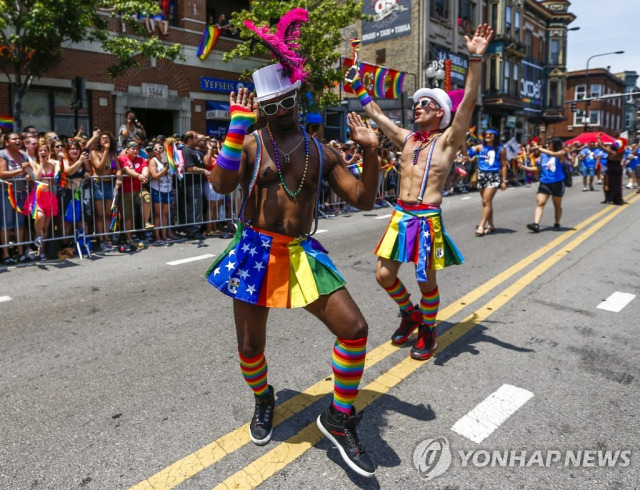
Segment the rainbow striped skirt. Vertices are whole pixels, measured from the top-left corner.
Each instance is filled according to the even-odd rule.
[[[425,204],[408,205],[399,201],[396,205],[386,230],[374,252],[377,256],[400,262],[413,262],[416,266],[416,277],[419,282],[428,282],[426,274],[427,269],[439,270],[449,266],[462,264],[464,259],[461,253],[451,238],[447,234],[441,220],[441,208]]]
[[[303,307],[318,299],[322,295],[327,295],[343,287],[346,282],[328,256],[328,253],[317,240],[307,236],[296,238],[262,230],[239,223],[235,236],[223,254],[215,260],[206,273],[208,282],[223,293],[238,300],[257,305],[276,308],[294,308]]]

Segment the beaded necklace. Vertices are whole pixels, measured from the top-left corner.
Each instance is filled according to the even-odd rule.
[[[301,128],[305,144],[305,165],[301,181],[296,191],[294,192],[289,189],[285,182],[281,169],[279,157],[279,150],[270,128],[269,124],[267,124],[266,128],[268,132],[274,149],[275,161],[278,171],[279,177],[286,194],[293,198],[300,194],[302,190],[307,172],[309,161],[309,145],[307,133],[301,124]]]
[[[434,139],[435,138],[441,134],[440,132],[435,132],[434,134],[430,135],[426,141],[420,146],[419,147],[415,147],[413,151],[413,159],[412,163],[414,166],[417,164],[419,155],[421,151],[427,147]]]

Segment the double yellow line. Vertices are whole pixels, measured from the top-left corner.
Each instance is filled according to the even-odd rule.
[[[572,229],[565,232],[552,241],[440,311],[439,321],[447,320],[520,272],[551,251],[555,252],[527,273],[439,337],[436,355],[453,343],[498,310],[532,282],[628,207],[607,206]],[[250,442],[247,423],[176,462],[131,488],[131,490],[151,490],[170,489],[199,473]],[[286,441],[280,443],[244,468],[226,479],[215,488],[250,488],[259,485],[292,462],[323,438],[314,421]],[[359,410],[373,402],[426,363],[407,357],[363,388],[360,393],[356,405]],[[330,376],[278,406],[274,416],[274,427],[313,404],[333,391],[333,380]],[[367,370],[399,349],[398,348],[389,341],[367,353]],[[637,193],[627,200],[631,205],[640,198]],[[595,222],[593,226],[575,238],[574,237]]]

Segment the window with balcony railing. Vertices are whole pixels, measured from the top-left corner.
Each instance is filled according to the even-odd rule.
[[[430,15],[431,19],[443,23],[449,21],[450,17],[449,0],[432,0],[430,3]]]
[[[472,35],[475,30],[474,21],[475,23],[476,2],[469,0],[459,0],[458,7],[458,26],[461,33],[468,35]]]

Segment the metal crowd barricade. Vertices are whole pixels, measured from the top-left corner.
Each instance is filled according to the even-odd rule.
[[[144,239],[156,229],[189,230],[189,228],[199,229],[208,223],[233,223],[237,222],[241,199],[240,189],[224,196],[217,205],[219,210],[215,219],[205,219],[205,207],[208,203],[204,196],[204,178],[201,186],[190,186],[199,189],[195,193],[176,177],[173,182],[171,203],[166,216],[161,213],[156,218],[150,195],[148,216],[144,215],[144,195],[136,192],[124,193],[120,187],[114,200],[106,189],[115,191],[116,176],[108,175],[75,181],[67,180],[67,186],[56,190],[59,213],[51,219],[42,243],[59,242],[71,244],[80,258],[89,257],[96,251],[94,245],[107,240],[114,243],[120,240],[123,233],[142,235]],[[0,183],[2,194],[0,202],[1,221],[0,234],[0,249],[21,246],[28,250],[32,247],[35,237],[32,218],[14,209],[9,202],[7,184]],[[24,226],[5,227],[4,215],[10,215],[13,223],[18,223],[19,216],[23,216]],[[23,181],[29,190],[31,186],[26,178],[14,178],[9,181],[13,186]],[[152,229],[144,226],[148,222],[156,223]],[[24,210],[24,204],[18,203],[17,208]],[[184,179],[189,179],[193,174],[187,174]],[[102,186],[103,194],[98,192]],[[106,195],[107,199],[98,199]]]

